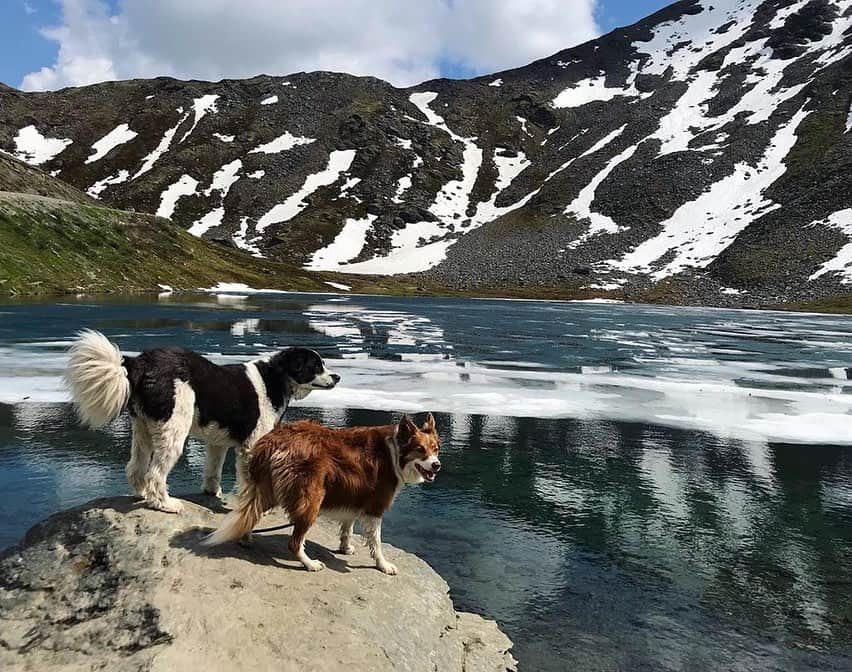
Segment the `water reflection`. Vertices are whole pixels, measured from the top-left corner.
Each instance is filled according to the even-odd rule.
[[[447,579],[458,605],[498,619],[514,640],[525,670],[599,669],[848,669],[852,662],[852,564],[852,456],[842,448],[724,440],[711,435],[644,424],[588,420],[546,420],[458,414],[437,416],[445,443],[442,474],[435,485],[404,490],[385,527],[387,540],[421,555]],[[40,517],[97,496],[126,492],[123,471],[129,437],[126,422],[118,422],[106,434],[78,428],[65,404],[0,405],[0,486],[17,495],[0,500],[0,544],[9,543]],[[170,478],[174,492],[194,491],[201,478],[204,452],[192,442]],[[298,413],[335,425],[370,424],[391,421],[387,413],[360,410],[299,409]],[[226,486],[234,483],[231,457],[225,469]]]

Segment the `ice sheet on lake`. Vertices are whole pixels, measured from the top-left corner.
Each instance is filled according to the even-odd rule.
[[[784,366],[796,366],[798,362],[767,362],[757,365],[743,353],[743,360],[721,360],[711,355],[728,336],[739,334],[750,339],[774,339],[784,336],[768,317],[764,327],[743,328],[720,320],[682,334],[669,331],[632,331],[617,319],[607,318],[593,338],[600,342],[610,338],[626,347],[631,341],[669,354],[655,363],[653,376],[594,365],[559,371],[534,362],[508,361],[470,361],[457,358],[442,327],[425,316],[373,305],[360,307],[348,301],[319,303],[303,308],[303,315],[313,330],[333,339],[340,356],[333,365],[343,382],[332,391],[313,394],[298,404],[332,409],[351,408],[417,412],[424,411],[518,417],[598,419],[637,422],[708,432],[723,437],[749,441],[852,445],[849,421],[852,416],[852,385],[846,367],[827,365],[821,376],[785,377]],[[0,401],[8,403],[67,400],[60,377],[67,359],[56,347],[64,342],[53,341],[0,347]],[[847,332],[816,324],[801,345],[819,359],[819,348],[829,347],[852,362],[852,344],[838,351]],[[240,283],[221,283],[208,291],[239,303],[257,291]],[[666,459],[662,457],[643,466],[652,483]],[[250,315],[231,331],[246,335],[253,333]],[[207,353],[218,362],[246,360],[244,356]],[[396,351],[396,358],[372,359],[375,349]],[[697,357],[703,347],[708,349],[708,358]]]

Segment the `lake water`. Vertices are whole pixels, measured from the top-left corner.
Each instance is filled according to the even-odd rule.
[[[444,443],[443,470],[434,485],[405,489],[383,527],[384,540],[422,556],[448,581],[456,607],[495,618],[515,643],[515,654],[524,670],[852,670],[852,319],[846,317],[571,303],[454,300],[282,294],[274,296],[169,296],[156,299],[75,300],[0,306],[0,489],[0,546],[11,544],[32,524],[54,512],[99,496],[127,493],[123,470],[130,445],[126,417],[97,433],[77,427],[59,380],[69,339],[82,326],[102,330],[128,351],[168,344],[188,346],[221,361],[240,361],[295,344],[317,348],[344,378],[333,392],[316,392],[288,411],[287,418],[314,417],[335,425],[387,423],[401,411],[435,411]],[[192,441],[169,479],[173,493],[197,491],[203,466],[203,448]],[[233,458],[228,458],[225,486],[233,484]]]

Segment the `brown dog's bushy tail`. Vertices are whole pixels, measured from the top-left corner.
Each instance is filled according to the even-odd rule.
[[[240,539],[251,532],[261,518],[268,507],[260,488],[254,482],[246,482],[240,493],[237,508],[227,515],[219,528],[203,540],[202,544],[206,546],[212,546]]]

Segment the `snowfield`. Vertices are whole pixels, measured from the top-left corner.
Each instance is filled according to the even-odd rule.
[[[39,132],[35,126],[31,125],[20,129],[14,139],[16,149],[15,156],[29,164],[37,166],[50,161],[62,152],[72,143],[72,139],[52,138],[46,137]]]
[[[127,123],[118,126],[92,145],[93,153],[86,159],[85,163],[89,164],[99,160],[105,156],[115,148],[137,137],[138,133],[130,129]]]

